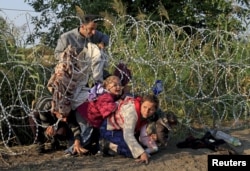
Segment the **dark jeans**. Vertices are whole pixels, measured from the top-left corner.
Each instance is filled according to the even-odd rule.
[[[133,158],[132,154],[125,141],[123,135],[123,131],[121,130],[107,130],[107,119],[105,119],[102,124],[100,128],[100,138],[103,139],[108,140],[108,141],[113,143],[117,145],[118,145],[117,152],[117,153],[126,157]]]

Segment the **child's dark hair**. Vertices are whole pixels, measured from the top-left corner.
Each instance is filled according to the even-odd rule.
[[[169,111],[168,110],[166,114],[168,122],[168,123],[172,125],[177,125],[178,122],[177,117],[174,113],[175,112]]]
[[[158,97],[153,94],[147,94],[149,95],[144,95],[142,99],[142,103],[146,101],[148,101],[154,103],[157,110],[159,107],[159,101]]]

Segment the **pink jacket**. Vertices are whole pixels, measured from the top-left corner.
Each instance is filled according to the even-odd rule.
[[[94,127],[99,128],[103,120],[112,113],[116,111],[118,104],[117,106],[116,99],[117,97],[112,95],[109,93],[105,92],[105,93],[99,96],[98,96],[97,100],[93,101],[89,101],[85,102],[78,107],[77,110],[82,117],[91,125]]]

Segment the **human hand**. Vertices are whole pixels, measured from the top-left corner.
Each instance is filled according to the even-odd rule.
[[[74,154],[76,153],[80,155],[83,154],[84,154],[88,152],[88,150],[82,147],[80,143],[80,140],[76,139],[74,143],[73,155]]]
[[[153,141],[157,141],[157,135],[155,134],[151,134],[150,137],[151,140]]]
[[[48,126],[46,130],[45,129],[45,134],[50,137],[53,137],[54,136],[56,132],[53,126]]]
[[[140,163],[144,163],[145,161],[145,164],[148,164],[149,160],[149,157],[147,153],[145,152],[143,153],[142,153],[139,159],[135,160],[136,162]]]
[[[104,43],[102,42],[98,43],[97,45],[100,49],[104,49],[105,47]]]
[[[53,113],[56,117],[56,118],[61,120],[59,121],[67,122],[67,117],[63,116],[62,114],[56,111],[53,112]]]

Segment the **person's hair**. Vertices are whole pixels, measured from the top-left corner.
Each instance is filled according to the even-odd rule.
[[[177,116],[173,113],[175,112],[170,111],[169,110],[166,114],[167,119],[169,124],[173,125],[177,125],[178,121]]]
[[[111,75],[108,70],[104,69],[103,72],[103,80],[107,79],[110,75],[111,77]]]
[[[157,96],[153,94],[147,94],[149,95],[144,95],[142,99],[142,103],[146,101],[148,101],[154,103],[157,110],[159,107],[159,100]]]
[[[157,134],[156,133],[156,122],[149,122],[146,126],[146,131],[147,135]]]
[[[81,18],[82,22],[82,24],[87,24],[91,22],[95,22],[96,19],[101,17],[97,15],[87,14],[85,15]]]
[[[116,79],[120,80],[120,78],[116,76],[112,75],[108,76],[103,82],[103,87],[106,88],[108,84],[110,84]]]

